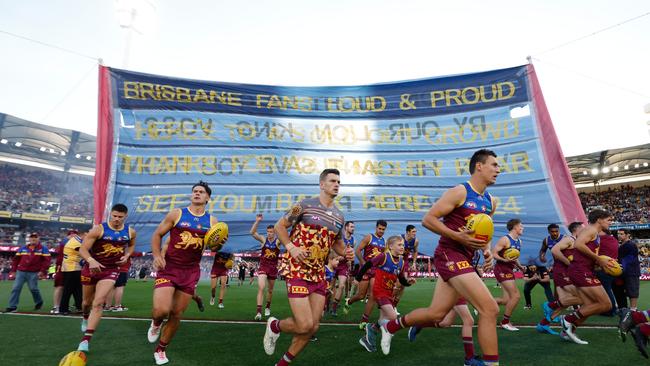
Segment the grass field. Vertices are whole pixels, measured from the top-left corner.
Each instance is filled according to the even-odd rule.
[[[274,356],[267,356],[261,348],[265,322],[250,322],[255,314],[256,285],[231,286],[226,296],[224,310],[208,305],[209,283],[201,282],[198,291],[206,300],[206,311],[201,314],[193,302],[186,313],[187,322],[183,323],[167,351],[171,365],[273,365],[287,348],[291,337],[285,334],[281,336]],[[398,333],[393,339],[391,355],[385,356],[380,352],[369,354],[357,343],[362,334],[355,325],[362,313],[362,304],[356,303],[348,316],[326,317],[318,333],[318,341],[311,343],[292,364],[341,366],[348,365],[462,365],[463,353],[459,328],[439,329],[426,329],[414,344],[407,341],[405,332]],[[622,344],[614,327],[618,319],[597,316],[589,319],[586,325],[600,325],[608,328],[579,328],[579,335],[591,344],[582,346],[562,341],[559,337],[539,334],[532,328],[523,328],[518,332],[509,332],[499,329],[501,365],[590,365],[622,365],[648,361],[641,357],[630,340]],[[103,319],[91,343],[88,365],[153,365],[153,346],[146,339],[151,306],[152,282],[131,282],[127,285],[123,302],[130,310],[120,313],[104,313],[106,317],[118,319]],[[81,337],[79,317],[45,316],[32,316],[13,314],[0,314],[0,365],[56,365],[62,356],[76,347]],[[399,308],[402,313],[430,303],[434,283],[426,279],[407,289]],[[523,310],[523,300],[512,319],[515,325],[534,325],[541,316],[540,306],[543,301],[543,289],[538,286],[533,291],[533,310]],[[272,309],[273,315],[280,318],[288,316],[289,311],[284,282],[277,282]],[[52,281],[41,281],[40,287],[45,300],[45,307],[35,314],[47,314],[51,305]],[[25,285],[20,299],[19,312],[31,313],[33,308],[32,296]],[[6,307],[12,282],[0,282],[0,306]],[[648,308],[649,297],[641,297],[640,308]],[[495,281],[487,281],[488,286],[496,295],[502,291],[493,287]],[[641,294],[647,294],[650,283],[642,282]],[[206,322],[211,321],[245,321],[248,323],[228,323]]]

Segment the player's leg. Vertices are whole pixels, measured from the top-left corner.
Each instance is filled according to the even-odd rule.
[[[225,296],[226,290],[227,279],[227,275],[224,275],[219,277],[220,284],[219,299],[219,308],[223,308],[224,306],[223,301]]]
[[[576,286],[578,296],[580,297],[582,304],[579,309],[570,314],[561,317],[561,323],[563,330],[567,335],[569,339],[578,344],[588,344],[587,343],[576,336],[576,328],[584,322],[589,316],[607,311],[611,308],[611,303],[605,291],[602,286],[592,286],[586,287]]]
[[[509,292],[505,290],[501,285],[501,296],[497,297],[494,298],[494,299],[498,305],[506,305],[510,299],[509,298]],[[497,280],[497,284],[501,284],[501,282]]]
[[[212,307],[215,303],[216,292],[217,282],[218,277],[215,275],[211,274],[211,284],[210,282],[211,288],[211,293],[210,304]]]
[[[52,299],[53,305],[52,309],[49,313],[55,313],[55,314],[59,313],[61,302],[64,287],[63,286],[63,272],[59,272],[55,274],[55,286],[53,290],[53,295]],[[61,284],[57,286],[57,281]]]
[[[275,277],[271,277],[267,276],[268,286],[267,300],[266,302],[264,315],[266,316],[270,316],[271,312],[271,306],[273,291],[275,283]]]
[[[337,284],[335,292],[334,299],[332,307],[332,315],[336,316],[337,314],[337,309],[342,297],[346,290],[346,288],[348,281],[348,276],[343,275],[339,275],[338,277],[337,275]]]
[[[501,281],[503,292],[507,294],[507,301],[505,304],[504,314],[501,323],[501,328],[511,331],[517,331],[518,329],[511,324],[510,321],[512,314],[519,302],[521,297],[518,289],[515,280]]]
[[[94,332],[97,328],[102,317],[103,307],[106,302],[108,293],[113,289],[115,281],[114,279],[105,279],[97,282],[96,286],[94,288],[94,296],[92,300],[90,315],[89,315],[86,329],[79,345],[78,350],[83,351],[88,351],[88,344],[92,338]]]
[[[267,278],[266,274],[258,273],[257,279],[258,287],[257,295],[256,300],[256,313],[255,320],[261,320],[262,314],[262,305],[264,298],[264,293],[266,288],[267,282]]]
[[[549,303],[549,307],[554,310],[551,314],[551,318],[553,319],[559,316],[563,310],[571,306],[576,305],[580,305],[582,302],[581,298],[577,295],[577,289],[572,285],[568,285],[563,287],[557,287],[556,289],[558,296],[557,305],[553,302]]]
[[[385,299],[388,301],[380,301],[380,313],[379,317],[378,326],[381,332],[381,340],[380,344],[383,354],[388,355],[390,352],[391,341],[393,335],[389,332],[387,330],[385,326],[388,322],[397,319],[397,314],[393,305],[391,299]]]
[[[366,303],[364,307],[364,311],[360,320],[360,325],[369,321],[371,314],[377,303],[372,291],[369,291],[368,297],[368,301]],[[370,278],[368,286],[371,290],[374,286],[374,281],[375,281],[374,277]]]
[[[175,290],[173,294],[172,307],[165,326],[162,330],[158,344],[154,352],[154,359],[158,365],[168,363],[169,361],[166,355],[166,349],[173,338],[180,324],[183,315],[193,295],[180,290]]]
[[[173,286],[166,286],[154,288],[153,295],[152,320],[150,327],[147,334],[150,343],[154,343],[158,340],[163,323],[169,316],[172,309],[174,297],[175,289]]]
[[[395,308],[397,309],[397,307],[406,288],[399,283],[397,283],[394,289],[394,299],[393,303]]]
[[[354,303],[355,302],[363,300],[366,297],[369,285],[369,280],[367,279],[363,279],[363,280],[359,282],[357,286],[357,290],[356,294],[347,300],[347,304],[350,305]]]
[[[304,296],[290,297],[288,298],[292,316],[281,320],[271,317],[267,321],[267,327],[263,341],[264,349],[268,355],[273,355],[275,348],[275,344],[281,333],[289,333],[294,335],[290,349],[297,350],[301,350],[309,341],[314,320],[308,296]],[[321,308],[317,310],[318,314],[322,313],[322,307],[325,303],[321,301]],[[289,361],[296,355],[292,351],[289,357]]]
[[[454,312],[460,317],[462,322],[461,335],[462,338],[465,356],[465,365],[472,365],[473,360],[476,358],[473,341],[473,331],[474,319],[470,312],[468,305],[455,305],[454,308]]]

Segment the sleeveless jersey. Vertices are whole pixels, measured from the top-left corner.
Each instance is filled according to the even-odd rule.
[[[331,289],[332,287],[333,281],[335,277],[336,272],[334,268],[334,270],[332,270],[327,266],[325,266],[325,280],[327,283],[327,289]]]
[[[376,267],[375,276],[375,287],[385,291],[387,290],[392,291],[398,279],[399,274],[402,272],[404,264],[403,257],[394,258],[389,252],[385,252],[374,260],[372,265]]]
[[[509,241],[509,245],[501,250],[498,253],[503,259],[505,251],[510,248],[514,248],[520,251],[521,251],[521,239],[519,238],[516,240],[512,238],[508,233],[506,236],[507,237]],[[510,267],[514,269],[515,265],[515,263],[511,262],[498,262],[498,264],[502,266],[506,266]]]
[[[165,257],[165,261],[175,267],[181,267],[185,268],[198,266],[201,259],[204,247],[204,242],[203,238],[210,227],[211,222],[211,218],[210,214],[206,212],[200,216],[196,216],[190,212],[189,208],[187,206],[181,210],[181,214],[175,225],[170,231],[170,240]]]
[[[570,247],[572,248],[566,248],[561,250],[562,253],[570,262],[573,261],[574,248]],[[561,270],[565,270],[569,267],[563,263],[555,258],[555,260],[553,264],[553,269],[554,271],[558,270],[563,271]],[[571,235],[569,237],[575,242],[576,237],[575,237]],[[554,245],[557,244],[556,242]]]
[[[122,230],[115,230],[108,225],[107,221],[101,224],[103,232],[98,240],[94,242],[90,252],[92,257],[108,269],[114,269],[119,267],[117,263],[121,257],[125,255],[125,249],[130,242],[129,224],[124,224]]]
[[[491,195],[487,191],[482,194],[477,193],[471,186],[468,181],[462,184],[466,190],[466,197],[464,202],[459,206],[453,209],[449,214],[444,217],[443,222],[448,228],[455,231],[459,231],[467,224],[467,220],[473,215],[482,213],[486,214],[490,214],[493,208]],[[473,257],[475,251],[442,235],[439,242],[439,247],[452,249],[464,253],[470,261]]]
[[[408,260],[415,249],[415,243],[416,239],[415,237],[409,241],[406,240],[406,236],[405,234],[401,234],[402,239],[403,237],[404,243],[404,250],[403,259]]]
[[[278,244],[278,240],[277,238],[272,242],[267,239],[261,249],[260,266],[265,265],[276,266],[278,262],[279,258],[280,250]]]
[[[384,236],[380,238],[371,233],[371,241],[365,246],[363,250],[363,254],[364,260],[368,261],[375,257],[384,252],[385,248],[385,241]]]
[[[573,260],[571,263],[572,268],[574,267],[589,271],[593,270],[595,264],[593,260],[582,253],[578,250],[574,250],[573,255]],[[586,245],[591,251],[597,255],[599,254],[600,240],[600,236],[598,234],[595,239],[586,243]]]
[[[546,241],[547,247],[549,250],[553,248],[553,246],[560,242],[563,239],[564,235],[562,234],[560,234],[557,239],[552,239],[551,235],[547,236]]]
[[[352,236],[348,239],[345,238],[345,235],[343,235],[343,240],[346,248],[353,248],[354,250],[354,237]],[[342,259],[340,259],[338,267],[340,268],[347,267],[349,262],[344,256]]]

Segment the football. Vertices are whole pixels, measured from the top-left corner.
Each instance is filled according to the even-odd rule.
[[[515,248],[509,247],[511,248],[508,248],[504,251],[503,256],[505,259],[514,260],[518,259],[520,256],[520,251]]]
[[[611,276],[617,277],[622,275],[623,271],[621,265],[615,260],[607,256],[603,255],[599,257],[608,259],[611,262],[615,263],[615,267],[613,268],[609,267],[603,268],[604,272],[610,275]]]
[[[85,366],[87,359],[85,353],[80,351],[72,351],[67,354],[63,357],[59,363],[59,366]]]
[[[475,214],[469,218],[466,225],[466,229],[474,231],[473,236],[477,239],[483,240],[487,242],[490,242],[494,233],[494,227],[492,219],[489,215],[485,214]]]
[[[209,229],[205,235],[204,240],[205,244],[213,251],[217,251],[221,249],[225,243],[225,239],[227,239],[228,235],[228,227],[226,223],[222,222],[218,222]]]

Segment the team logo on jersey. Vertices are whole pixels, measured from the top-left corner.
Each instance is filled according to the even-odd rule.
[[[312,220],[317,221],[321,220],[320,219],[320,217],[315,215],[313,215],[311,216]]]
[[[191,225],[191,223],[187,222],[180,222],[179,225],[181,227],[190,227]]]
[[[299,216],[302,211],[302,207],[299,205],[294,205],[290,210],[289,216],[294,217]]]
[[[477,206],[475,202],[469,201],[470,202],[466,202],[466,207],[472,209],[476,209]]]
[[[487,207],[484,205],[482,205],[481,208],[482,211],[485,212],[487,211]]]

